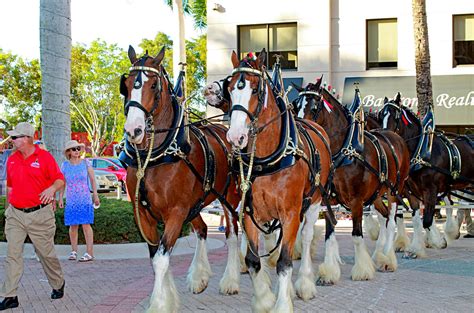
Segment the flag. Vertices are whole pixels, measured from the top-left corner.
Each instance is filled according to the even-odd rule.
[[[174,94],[177,96],[175,97],[182,98],[184,95],[184,81],[185,71],[181,70],[179,73],[179,75],[176,81],[176,83],[174,87]]]

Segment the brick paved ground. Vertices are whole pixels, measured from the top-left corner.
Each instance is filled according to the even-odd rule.
[[[366,282],[354,282],[350,280],[350,272],[353,262],[353,247],[349,229],[339,228],[337,232],[341,255],[346,264],[342,266],[342,275],[340,283],[331,287],[317,287],[318,293],[316,298],[308,302],[294,299],[295,312],[335,311],[340,312],[354,311],[359,312],[377,311],[390,312],[396,311],[413,312],[472,312],[474,301],[474,239],[460,239],[444,250],[428,250],[429,258],[416,260],[403,260],[399,258],[399,270],[394,273],[377,273],[375,280]],[[46,281],[40,264],[36,260],[25,259],[25,271],[18,294],[21,306],[11,312],[143,312],[147,306],[153,283],[153,271],[148,259],[120,260],[99,260],[84,264],[75,262],[61,261],[66,275],[66,295],[62,300],[49,300],[50,287]],[[181,297],[181,305],[180,312],[250,312],[250,302],[252,291],[249,275],[241,276],[241,293],[234,296],[221,296],[218,291],[218,284],[224,270],[226,255],[226,248],[210,251],[209,258],[214,274],[206,291],[199,295],[194,295],[186,290],[185,279],[187,269],[191,261],[192,255],[184,255],[171,259],[172,269]],[[314,266],[322,262],[322,243]],[[0,279],[4,276],[3,262],[5,257],[0,257]],[[299,262],[294,263],[294,282],[299,266]],[[224,239],[223,235],[215,232],[209,236]],[[366,239],[371,250],[374,244]],[[216,227],[210,227],[211,232]]]

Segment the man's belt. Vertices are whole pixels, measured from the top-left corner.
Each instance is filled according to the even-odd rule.
[[[34,207],[26,208],[19,208],[13,207],[16,209],[21,211],[25,213],[29,213],[34,212],[48,205],[46,204],[41,204],[39,205]]]

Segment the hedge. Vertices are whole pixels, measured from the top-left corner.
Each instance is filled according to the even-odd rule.
[[[132,204],[127,201],[106,198],[101,196],[100,198],[101,204],[100,208],[95,210],[95,222],[93,226],[94,234],[94,243],[129,243],[144,242],[139,231],[134,219]],[[55,244],[69,244],[69,230],[64,224],[64,210],[59,208],[56,212],[56,227]],[[0,241],[5,241],[4,229],[5,221],[4,210],[5,212],[5,197],[0,197]],[[184,225],[181,236],[189,234],[190,230],[190,225]],[[79,232],[79,244],[85,244],[85,243],[81,229]],[[161,235],[163,231],[163,225],[161,223],[157,226]]]

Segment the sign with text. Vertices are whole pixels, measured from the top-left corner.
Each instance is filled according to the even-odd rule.
[[[474,125],[474,75],[445,75],[443,76],[432,76],[433,94],[435,119],[437,125]],[[411,76],[407,76],[395,77],[391,76],[389,77],[349,77],[345,79],[343,99],[342,103],[346,105],[352,103],[354,92],[354,83],[359,83],[359,87],[364,108],[365,111],[376,111],[381,109],[384,101],[384,97],[391,99],[395,97],[396,93],[400,92],[402,96],[402,103],[410,107],[416,112],[417,110],[418,100],[416,96],[416,86],[415,77]]]

